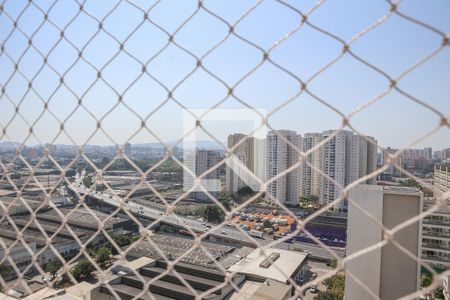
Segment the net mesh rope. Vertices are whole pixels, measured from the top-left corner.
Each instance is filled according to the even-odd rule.
[[[59,1],[45,5],[32,0],[20,4],[5,0],[0,3],[0,20],[11,28],[0,39],[2,64],[12,65],[11,71],[0,82],[0,101],[12,106],[14,111],[9,118],[0,120],[0,141],[17,141],[10,133],[16,121],[20,119],[29,129],[27,137],[17,145],[12,162],[24,163],[30,174],[22,186],[17,185],[5,161],[0,160],[3,182],[8,182],[17,194],[11,203],[0,202],[0,206],[4,213],[0,221],[9,223],[17,239],[8,245],[0,238],[0,246],[4,253],[0,265],[8,265],[18,278],[7,282],[0,275],[0,282],[4,291],[22,285],[28,292],[32,291],[26,282],[26,273],[33,269],[43,277],[46,272],[38,261],[39,255],[50,249],[56,258],[62,262],[61,272],[67,274],[69,283],[77,284],[77,280],[70,271],[80,258],[86,258],[93,266],[99,282],[116,298],[120,297],[109,282],[115,264],[105,267],[99,265],[87,246],[101,236],[107,239],[122,260],[142,241],[148,242],[167,265],[166,271],[148,281],[137,270],[130,270],[144,286],[139,294],[134,295],[135,300],[141,297],[156,298],[148,287],[168,274],[175,276],[197,299],[202,299],[228,285],[238,292],[240,288],[233,280],[235,274],[227,271],[205,244],[205,239],[223,228],[231,221],[233,212],[244,209],[264,194],[260,192],[228,211],[214,193],[207,192],[196,180],[196,186],[170,202],[147,178],[165,162],[171,159],[185,171],[196,177],[174,153],[175,147],[181,145],[186,136],[181,136],[174,145],[168,145],[147,122],[169,104],[190,111],[175,92],[198,72],[202,71],[227,90],[227,94],[208,109],[213,110],[233,98],[244,107],[252,110],[262,118],[260,128],[265,126],[299,153],[299,161],[265,182],[266,186],[305,164],[336,185],[340,192],[339,197],[302,220],[273,196],[271,200],[295,220],[298,228],[288,235],[272,241],[265,246],[277,246],[302,231],[338,262],[336,268],[302,285],[288,279],[294,290],[293,300],[302,295],[304,289],[345,270],[345,264],[353,259],[380,248],[390,242],[397,246],[404,255],[419,261],[423,267],[436,276],[436,272],[430,265],[395,241],[395,233],[440,209],[446,209],[450,193],[436,193],[436,202],[431,208],[391,229],[386,228],[368,211],[361,207],[349,197],[349,190],[382,173],[392,166],[427,189],[437,192],[434,186],[417,177],[396,162],[405,150],[425,140],[429,135],[449,126],[449,114],[438,109],[399,86],[400,81],[449,47],[449,34],[402,12],[400,1],[387,1],[385,14],[346,41],[311,21],[311,16],[325,5],[327,1],[319,1],[307,11],[300,11],[295,5],[280,0],[275,3],[298,15],[298,24],[268,48],[257,44],[237,30],[242,22],[251,16],[265,1],[256,1],[232,23],[208,6],[208,1],[197,1],[195,9],[172,31],[155,21],[162,0],[145,5],[129,1],[116,1],[101,19],[87,9],[89,1],[71,1],[79,8],[62,27],[52,13]],[[352,125],[352,119],[394,91],[434,115],[440,120],[434,128],[394,153],[387,153],[385,164],[369,174],[344,187],[306,159],[346,128],[360,135],[370,143],[375,143]],[[353,44],[389,20],[393,15],[441,40],[440,45],[395,76],[389,74],[352,50]],[[385,230],[384,238],[381,242],[345,257],[333,247],[328,246],[306,229],[304,225],[346,200]],[[387,88],[346,115],[339,108],[311,91],[310,85],[320,75],[325,73],[345,57],[350,57],[384,78]],[[168,256],[151,237],[151,231],[165,220],[197,185],[225,214],[224,221],[200,233],[181,221],[177,225],[191,234],[194,238],[188,249],[174,259]],[[308,95],[317,103],[335,112],[341,120],[341,127],[311,149],[303,152],[271,125],[271,117],[304,94]],[[301,78],[271,56],[272,52],[303,29],[307,28],[341,45],[341,51],[307,78]],[[124,107],[141,123],[128,138],[127,143],[143,131],[164,145],[165,155],[160,161],[146,170],[142,170],[126,153],[125,149],[103,125],[106,118],[119,106]],[[94,186],[80,186],[74,190],[78,199],[76,206],[67,212],[56,206],[50,199],[61,185],[74,186],[74,181],[65,175],[80,159],[93,169],[96,180],[103,183],[117,205],[106,219],[100,219],[86,203],[86,197],[95,193]],[[286,99],[278,99],[277,105],[264,116],[235,91],[255,74],[264,65],[269,65],[298,83],[297,91]],[[231,38],[259,52],[259,61],[255,64],[232,85],[208,68],[203,62]],[[226,280],[220,285],[200,293],[173,267],[195,251],[202,251],[225,276]],[[216,22],[228,28],[228,32],[202,55],[198,55],[177,40],[178,34],[199,14],[205,14]],[[174,47],[194,62],[194,67],[171,87],[158,78],[149,66],[170,48]],[[125,95],[142,77],[150,79],[166,92],[167,97],[152,110],[142,112],[128,104]],[[139,182],[125,195],[118,195],[102,176],[118,159],[123,159],[140,175]],[[148,26],[164,35],[166,41],[149,57],[143,59],[127,48],[127,44],[142,26]],[[165,206],[165,211],[156,219],[143,224],[141,218],[132,209],[134,192],[143,187],[148,188]],[[139,238],[127,247],[120,247],[108,232],[107,223],[119,213],[126,214],[139,228]],[[129,84],[123,89],[110,82],[105,74],[109,65],[123,53],[141,66],[141,72],[133,78],[128,78]],[[85,147],[97,134],[102,134],[118,149],[116,156],[103,167],[98,167],[85,152]],[[90,91],[100,84],[108,87],[116,99],[115,104],[101,116],[92,113],[83,100]],[[83,143],[79,143],[67,130],[67,124],[80,109],[95,119],[96,125]],[[117,33],[106,24],[111,16],[123,11],[125,7],[141,14],[134,28],[121,38],[116,37]],[[115,43],[112,53],[101,67],[84,53],[98,35],[106,35]],[[99,225],[89,238],[80,239],[75,229],[66,221],[82,207]],[[47,143],[52,144],[65,135],[77,149],[76,157],[63,165],[53,158]],[[63,119],[52,109],[51,102],[60,89],[66,89],[77,101],[77,105]],[[80,63],[89,66],[97,75],[83,92],[74,85],[76,79],[67,75]],[[96,29],[81,46],[73,41],[66,34],[73,23],[90,21]],[[62,42],[79,56],[63,70],[52,65],[51,54]],[[42,117],[49,113],[57,122],[59,129],[53,141],[44,141],[34,129]],[[70,235],[80,248],[79,252],[71,258],[64,257],[54,245],[56,237],[61,232]],[[49,205],[62,221],[52,235],[41,225],[36,212]],[[60,80],[51,93],[43,94],[36,88],[36,79],[44,68],[50,69]],[[49,189],[35,175],[43,164],[49,162],[61,173],[53,188]],[[36,164],[30,163],[22,152],[23,148],[33,138],[46,150]],[[46,197],[37,207],[32,207],[22,194],[27,183],[36,184]],[[201,121],[208,111],[199,116],[192,112],[197,121],[189,131],[201,130],[231,153],[244,143],[247,138],[228,149]],[[59,32],[59,39],[48,42],[47,49],[42,49],[33,41],[45,25]],[[46,245],[36,251],[22,235],[28,226],[35,226]],[[32,258],[31,264],[21,271],[10,255],[16,247],[23,247]],[[31,216],[24,227],[16,225],[17,219],[11,216],[13,207],[18,204],[23,205]],[[33,121],[22,112],[30,93],[36,96],[34,104],[40,113]],[[25,57],[30,50],[42,59],[33,77],[24,72],[29,66]],[[8,47],[15,35],[19,35],[29,43],[20,53],[10,53]],[[9,95],[15,77],[21,77],[27,85],[19,99]],[[30,13],[39,16],[40,22],[32,30],[24,27],[24,20]],[[247,237],[249,243],[259,248],[259,241],[246,233],[242,227],[232,223],[235,229]],[[223,159],[198,177],[200,180],[226,163]],[[346,275],[352,277],[375,299],[379,298],[356,277],[347,270]],[[432,290],[440,284],[438,275],[428,289]],[[404,299],[414,299],[420,294],[418,290]],[[56,280],[50,280],[47,285],[53,288]],[[374,144],[380,152],[386,149]],[[275,268],[284,273],[275,263]],[[263,247],[262,254],[267,256]]]

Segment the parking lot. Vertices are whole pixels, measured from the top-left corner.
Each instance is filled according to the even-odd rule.
[[[269,214],[256,212],[235,216],[232,221],[240,225],[246,225],[248,230],[252,230],[263,226],[264,219],[265,220],[271,221],[273,232],[272,234],[282,234],[289,231],[291,228],[291,224],[295,223],[295,219],[291,216],[287,215],[283,215],[275,211],[275,212]]]
[[[305,283],[310,281],[314,279],[313,276],[314,273],[317,274],[317,277],[323,276],[325,274],[332,271],[331,267],[327,266],[325,262],[313,261],[308,261],[307,266],[309,267],[309,271],[307,273],[305,277]],[[317,286],[317,290],[315,291],[312,289],[308,288],[302,297],[302,299],[307,300],[312,300],[317,294],[319,290],[323,292],[326,288],[322,281]]]

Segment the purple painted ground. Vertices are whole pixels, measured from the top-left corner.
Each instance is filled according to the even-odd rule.
[[[310,224],[306,224],[306,230],[307,230],[316,237],[321,240],[324,244],[328,246],[339,247],[346,247],[346,227],[341,227],[326,225]],[[295,241],[310,243],[316,243],[302,231],[295,237]],[[296,226],[293,224],[295,226],[291,226],[291,230],[295,230]]]

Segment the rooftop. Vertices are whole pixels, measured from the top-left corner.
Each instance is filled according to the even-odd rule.
[[[402,187],[396,186],[376,185],[360,184],[353,188],[356,190],[367,191],[379,191],[388,194],[392,193],[406,195],[416,195],[416,196],[420,195],[421,191],[417,188],[413,187]]]
[[[256,249],[253,251],[243,259],[229,268],[228,271],[233,272],[237,272],[262,278],[272,279],[284,283],[288,281],[305,262],[308,254],[292,251],[263,247],[264,248]],[[263,264],[263,262],[267,262],[267,257],[273,257],[271,263]]]
[[[5,204],[12,204],[15,206],[23,205],[24,200],[25,201],[28,203],[36,204],[37,205],[41,204],[41,201],[31,200],[33,199],[20,198],[9,196],[4,196],[0,198],[0,200]]]
[[[90,227],[98,227],[98,220],[102,221],[106,220],[105,225],[106,227],[110,227],[115,224],[125,221],[126,220],[116,217],[111,217],[110,215],[94,210],[95,209],[88,210],[84,208],[71,209],[65,208],[58,208],[61,213],[67,220],[70,225],[76,225]],[[36,217],[40,220],[42,219],[52,221],[62,222],[62,219],[58,213],[54,210],[50,210],[40,214]],[[109,217],[108,221],[106,219]]]
[[[151,237],[152,241],[157,245],[158,249],[156,249],[149,241],[142,241],[135,245],[129,253],[129,256],[135,258],[145,256],[155,259],[159,259],[163,258],[159,251],[160,251],[170,260],[174,260],[188,251],[191,251],[181,259],[181,262],[197,265],[210,268],[217,268],[217,266],[211,258],[202,248],[196,248],[189,250],[194,244],[194,240],[190,238],[180,237],[169,235],[157,234]],[[245,247],[239,248],[207,242],[202,242],[202,246],[225,268],[226,268],[233,264],[251,251],[251,248]]]
[[[23,240],[27,242],[27,243],[34,242],[36,243],[36,247],[39,248],[46,246],[46,240],[40,231],[34,229],[29,227],[22,232],[22,236]],[[14,227],[10,225],[6,222],[1,224],[0,231],[0,237],[6,245],[12,245],[13,242],[17,240],[18,235]],[[69,237],[62,234],[58,234],[52,238],[52,244],[61,244],[70,242],[74,239]],[[21,245],[20,241],[17,245]],[[52,234],[48,234],[49,236]]]
[[[116,277],[108,281],[109,286],[122,298],[127,299],[137,296],[140,299],[155,299],[159,300],[180,299],[195,299],[197,295],[202,295],[202,299],[213,299],[217,300],[224,299],[228,299],[234,289],[228,284],[224,284],[225,279],[225,275],[221,272],[207,268],[180,263],[174,265],[177,276],[174,271],[167,272],[167,264],[162,261],[155,261],[147,265],[138,269],[139,277],[132,273]],[[91,299],[99,298],[102,295],[111,295],[111,291],[103,284],[95,289],[91,295]],[[240,285],[245,281],[245,277],[241,275],[236,275],[233,279],[236,285]],[[146,292],[143,291],[142,287],[149,281],[153,281]],[[182,282],[187,281],[191,288],[187,288]],[[182,277],[183,281],[178,278],[178,276]]]
[[[286,284],[276,281],[268,279],[265,282],[247,281],[240,287],[239,292],[235,292],[231,297],[230,300],[246,300],[250,299],[255,300],[279,300],[286,299],[286,297],[290,295],[292,287],[290,284]]]

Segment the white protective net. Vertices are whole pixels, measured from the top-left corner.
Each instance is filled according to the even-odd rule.
[[[395,245],[403,255],[419,262],[423,270],[434,275],[431,285],[403,297],[412,299],[437,288],[443,283],[434,266],[396,242],[395,233],[434,214],[445,217],[450,193],[438,191],[432,183],[404,166],[401,159],[407,149],[426,142],[428,137],[436,133],[448,138],[450,109],[447,90],[437,85],[448,80],[449,46],[448,23],[437,24],[408,12],[424,10],[424,15],[443,17],[436,2],[413,3],[419,7],[409,11],[408,1],[376,1],[376,11],[365,11],[365,4],[291,1],[103,1],[4,1],[0,2],[0,141],[7,145],[0,152],[1,215],[0,242],[0,283],[4,293],[14,291],[25,296],[39,290],[42,298],[72,286],[81,297],[88,298],[92,288],[99,288],[98,293],[120,299],[221,299],[243,289],[243,276],[233,266],[255,249],[262,249],[262,256],[269,257],[271,247],[310,255],[309,269],[317,274],[309,280],[294,278],[272,256],[274,270],[285,277],[290,290],[286,298],[295,299],[305,296],[305,289],[317,284],[322,290],[324,279],[346,274],[377,300],[378,295],[344,267],[346,263],[389,244]],[[343,215],[329,211],[351,201],[348,191],[360,184],[371,182],[392,168],[426,190],[425,210],[392,228],[385,228],[372,212],[354,203],[355,209],[383,228],[383,240],[349,256],[345,256],[345,241],[320,237],[306,225],[334,220],[331,228],[346,232]],[[279,144],[283,143],[291,154],[286,167],[272,170],[271,176],[254,179],[264,188],[257,191],[240,190],[239,195],[223,195],[227,160],[213,151],[203,151],[205,166],[191,167],[183,157],[183,144],[195,130],[214,142],[226,155],[239,152],[255,133],[267,129]],[[313,160],[341,135],[349,132],[384,157],[382,164],[365,170],[351,180],[341,182]],[[322,136],[308,147],[280,130],[278,115],[287,110],[299,110],[298,117],[307,119],[309,105],[324,111],[323,118],[336,118],[337,129]],[[308,208],[293,207],[265,190],[285,180],[299,186],[306,173],[333,187],[332,200],[319,203],[313,197]],[[216,110],[237,108],[253,115],[258,123],[231,147],[204,120]],[[408,141],[398,150],[388,151],[363,131],[386,121],[393,135],[402,135],[421,114],[434,121],[435,127],[407,134]],[[379,47],[394,42],[397,36],[382,40],[398,27],[400,36],[419,37],[412,56],[400,45],[397,52],[379,51],[391,59],[367,58],[367,47]],[[337,100],[318,88],[324,75],[351,81]],[[261,239],[257,230],[246,231],[255,220],[263,226],[273,218],[284,219],[276,227],[279,234]],[[204,186],[201,180],[193,180],[188,189],[182,190],[183,173],[193,179],[221,178],[215,190]],[[157,265],[125,268],[126,260],[148,257],[158,261]],[[324,20],[331,18],[337,5],[343,17],[335,22],[345,23],[345,35]],[[171,130],[179,123],[177,111],[182,111],[193,120],[181,130]],[[390,116],[412,114],[403,125],[391,124]],[[413,105],[414,109],[399,112],[397,104],[388,104],[400,97],[404,108]],[[174,132],[174,142],[168,142],[164,130]],[[361,84],[378,86],[366,93]],[[155,141],[156,147],[144,145],[143,140]],[[407,89],[422,81],[423,89]],[[325,265],[325,261],[336,261],[336,268]],[[252,299],[246,287],[242,297]],[[112,147],[92,146],[99,141]],[[431,72],[419,73],[431,64]],[[75,285],[87,281],[92,287]],[[370,117],[364,113],[376,107]],[[444,229],[438,232],[448,240]],[[417,74],[416,79],[400,85]],[[292,176],[301,169],[300,178]],[[209,222],[197,221],[204,216]]]

